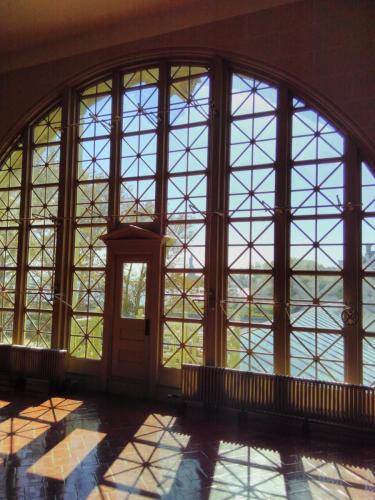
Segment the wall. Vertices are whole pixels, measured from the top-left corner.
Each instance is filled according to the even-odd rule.
[[[84,74],[107,65],[115,65],[127,58],[137,59],[141,55],[158,52],[172,53],[170,48],[203,52],[246,60],[256,68],[268,68],[270,73],[302,94],[306,93],[312,96],[312,102],[321,106],[329,117],[334,120],[352,135],[368,158],[375,159],[375,37],[372,32],[375,21],[375,2],[371,0],[306,0],[282,6],[158,36],[87,53],[7,73],[0,75],[0,148],[6,144],[20,127],[27,123],[33,115],[34,108],[43,106],[60,93],[68,85],[78,83]]]

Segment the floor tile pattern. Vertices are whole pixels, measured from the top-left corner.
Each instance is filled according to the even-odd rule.
[[[300,421],[290,421],[256,415],[238,422],[236,414],[222,414],[190,408],[183,414],[172,406],[131,401],[124,397],[84,395],[49,395],[0,389],[0,499],[125,499],[130,498],[183,500],[268,499],[375,499],[375,433],[355,433],[338,427],[313,425],[309,432],[303,431]]]

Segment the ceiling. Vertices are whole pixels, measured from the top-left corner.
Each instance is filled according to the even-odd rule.
[[[1,17],[0,26],[0,51],[5,52],[23,49],[58,39],[98,30],[121,21],[151,16],[161,10],[167,12],[173,8],[174,0],[41,0],[0,0]],[[180,8],[188,6],[192,7],[196,0],[178,0]]]
[[[0,71],[6,71],[101,48],[210,22],[238,15],[265,9],[301,0],[0,0]]]

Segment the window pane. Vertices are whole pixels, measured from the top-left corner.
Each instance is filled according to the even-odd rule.
[[[112,128],[112,80],[105,80],[83,90],[80,97],[79,122],[79,136],[77,145],[75,227],[74,236],[74,255],[73,282],[71,332],[69,350],[71,355],[78,358],[101,359],[102,355],[105,281],[106,248],[100,237],[107,232],[107,219],[108,215],[110,162],[111,151],[110,144],[110,136]]]
[[[297,377],[337,381],[344,381],[344,347],[342,331],[344,325],[341,317],[344,306],[343,298],[344,294],[342,272],[344,264],[344,224],[343,220],[344,184],[343,139],[333,126],[317,113],[300,102],[294,107],[292,126],[290,255],[290,289],[289,320],[293,330],[290,338],[291,374]]]
[[[164,295],[163,367],[180,368],[182,363],[194,363],[201,364],[203,360],[203,328],[205,300],[206,225],[207,197],[207,177],[208,159],[210,82],[207,68],[195,66],[172,66],[171,71],[171,83],[169,89],[169,137],[167,195],[167,240],[165,258]]]
[[[29,346],[44,347],[51,347],[52,327],[52,311],[54,299],[55,278],[57,223],[59,196],[60,146],[61,135],[61,107],[52,111],[32,128],[34,141],[32,155],[30,202],[30,221],[28,239],[27,275],[26,282],[25,322],[24,343]]]
[[[375,176],[373,171],[363,162],[362,167],[362,208],[363,212],[362,227],[362,271],[363,275],[362,282],[362,328],[365,335],[363,339],[363,383],[371,386],[375,385],[375,359],[374,355],[375,343]]]
[[[227,229],[227,275],[226,298],[223,305],[226,321],[226,362],[228,367],[241,370],[272,373],[274,364],[273,302],[274,296],[273,274],[274,260],[274,223],[273,219],[275,204],[275,173],[277,90],[266,83],[241,74],[232,74],[230,149],[228,170],[229,174],[229,189]]]
[[[12,150],[0,165],[0,343],[8,344],[12,343],[15,302],[18,242],[21,195],[21,184],[23,153],[22,150],[22,144],[14,146]]]
[[[123,100],[121,155],[121,180],[120,203],[120,217],[123,222],[148,222],[155,219],[157,148],[157,136],[159,121],[159,72],[157,68],[149,68],[144,70],[126,73],[123,78],[124,87],[122,92]]]
[[[301,161],[337,158],[342,157],[344,150],[343,137],[320,115],[311,109],[297,110],[293,113],[292,132],[293,137],[292,148],[292,159],[295,161]]]
[[[123,263],[122,285],[121,318],[132,318],[143,319],[145,318],[146,298],[146,287],[147,267],[147,263]]]
[[[292,333],[290,342],[291,358],[291,375],[297,377],[340,382],[344,382],[344,347],[343,336],[338,334],[316,333],[301,331]]]

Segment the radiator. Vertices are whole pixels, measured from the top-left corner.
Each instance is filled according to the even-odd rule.
[[[302,379],[283,376],[244,372],[222,368],[198,366],[194,365],[182,365],[182,398],[187,401],[198,401],[214,407],[228,407],[243,410],[260,410],[321,420],[338,422],[352,425],[371,426],[375,425],[375,389],[370,387]]]
[[[60,382],[64,379],[67,353],[67,350],[46,349],[16,345],[0,345],[0,371],[25,377],[29,377],[40,378],[56,382]]]

